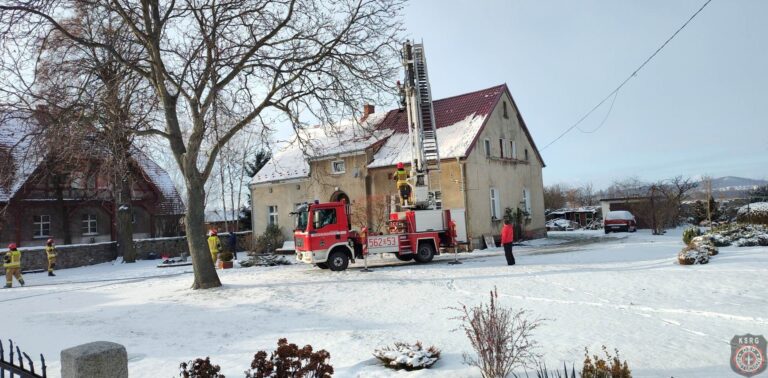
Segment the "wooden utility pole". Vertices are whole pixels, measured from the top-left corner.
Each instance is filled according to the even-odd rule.
[[[712,227],[711,218],[711,211],[710,207],[711,201],[712,196],[711,177],[707,177],[707,196],[706,203],[707,215],[708,223],[709,227]]]

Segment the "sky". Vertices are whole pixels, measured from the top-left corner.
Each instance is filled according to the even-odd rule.
[[[610,100],[588,118],[577,128],[549,147],[542,149],[609,94],[704,4],[705,0],[595,1],[476,0],[413,0],[404,11],[407,37],[424,43],[434,99],[438,99],[506,83],[545,161],[544,184],[564,183],[574,185],[592,183],[597,188],[609,186],[614,180],[631,177],[652,181],[676,176],[735,176],[768,179],[768,22],[768,0],[714,0],[619,92],[609,114]]]

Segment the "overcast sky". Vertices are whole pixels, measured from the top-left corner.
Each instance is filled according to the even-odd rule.
[[[590,182],[602,188],[616,179],[634,176],[649,180],[681,175],[739,176],[766,179],[768,173],[768,0],[714,0],[658,55],[620,91],[610,114],[601,128],[590,134],[575,130],[541,152],[546,163],[544,184],[562,183],[577,184]],[[705,0],[605,1],[469,0],[413,0],[405,12],[408,37],[424,41],[433,93],[436,99],[507,83],[540,150],[607,95],[633,71],[702,5]],[[588,132],[598,127],[607,114],[610,101],[579,126]]]

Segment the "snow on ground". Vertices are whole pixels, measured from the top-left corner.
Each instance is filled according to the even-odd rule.
[[[345,272],[334,273],[302,264],[221,271],[222,289],[191,291],[191,267],[157,269],[153,261],[116,265],[109,264],[59,271],[54,279],[41,274],[27,274],[28,287],[0,291],[3,319],[0,338],[13,338],[29,355],[43,353],[51,366],[51,376],[59,376],[59,350],[91,341],[107,339],[127,346],[131,377],[178,377],[178,362],[209,355],[228,377],[240,377],[257,350],[273,350],[279,337],[287,337],[290,342],[328,349],[338,377],[480,377],[479,372],[462,364],[461,353],[469,350],[469,343],[461,332],[451,332],[458,326],[449,307],[486,300],[490,289],[497,286],[504,305],[529,309],[534,315],[548,319],[536,335],[548,366],[580,365],[585,345],[596,353],[602,345],[619,349],[637,377],[735,377],[729,368],[730,340],[735,334],[768,334],[768,297],[763,292],[768,283],[768,247],[726,247],[706,265],[680,266],[674,262],[682,244],[679,230],[660,237],[642,231],[632,234],[623,233],[604,235],[599,231],[549,233],[557,243],[537,241],[515,248],[518,266],[507,266],[500,248],[460,255],[462,265],[449,265],[452,255],[441,256],[428,265],[401,263],[393,259],[372,258],[373,273],[359,272],[360,263]],[[372,355],[375,347],[419,340],[442,349],[442,357],[432,369],[412,372],[398,372],[382,367]]]

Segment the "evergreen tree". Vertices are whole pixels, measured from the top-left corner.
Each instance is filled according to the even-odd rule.
[[[254,177],[267,163],[271,159],[272,155],[271,151],[262,149],[263,150],[258,151],[255,157],[253,162],[246,163],[245,171],[250,177]]]

